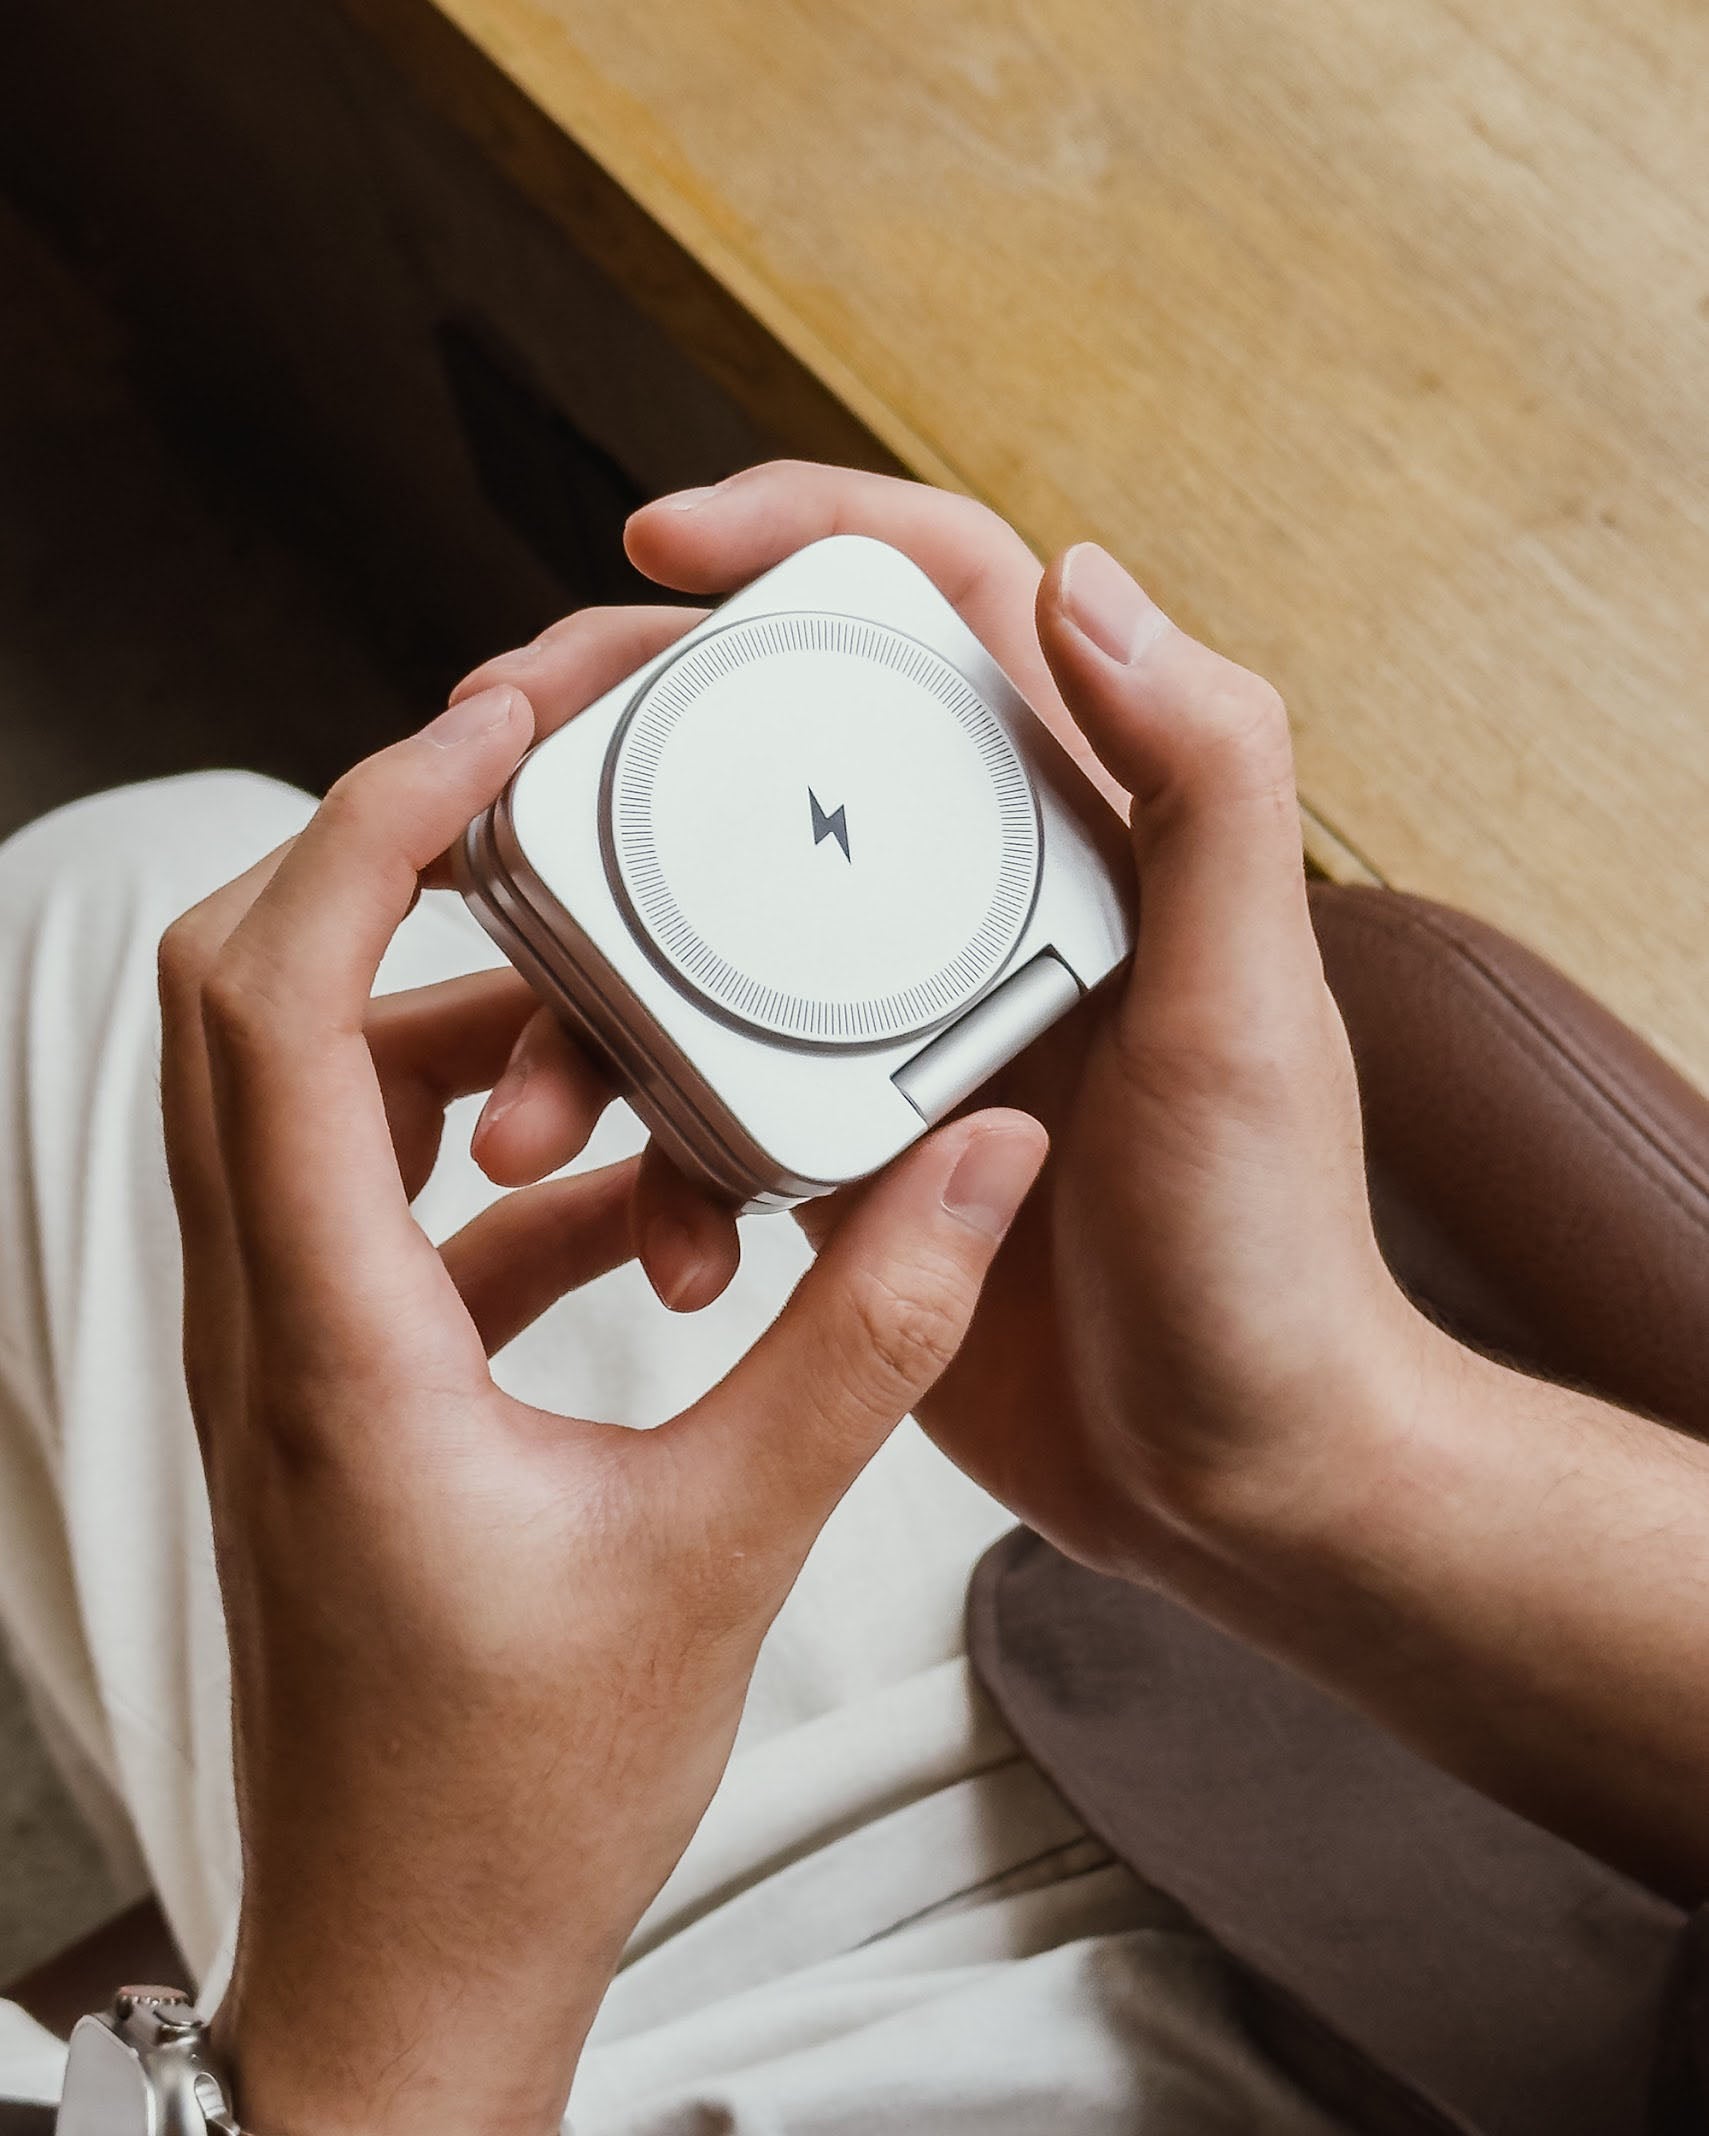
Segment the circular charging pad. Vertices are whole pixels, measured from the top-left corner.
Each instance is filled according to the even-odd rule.
[[[897,1040],[953,1017],[1003,968],[1030,916],[1039,871],[1040,820],[1029,776],[1009,733],[980,693],[941,654],[887,626],[834,614],[788,613],[739,622],[699,640],[646,685],[614,738],[607,768],[608,861],[638,934],[677,979],[738,1023],[803,1044],[844,1047]]]

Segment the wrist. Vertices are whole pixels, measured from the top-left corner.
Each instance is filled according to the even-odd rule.
[[[1439,1534],[1446,1503],[1459,1489],[1462,1446],[1476,1406],[1469,1389],[1482,1360],[1447,1335],[1392,1286],[1365,1302],[1352,1339],[1271,1386],[1264,1400],[1193,1459],[1148,1464],[1137,1491],[1159,1536],[1157,1573],[1186,1590],[1299,1590],[1350,1575],[1387,1551],[1410,1555],[1406,1537]]]
[[[1697,1905],[1709,1883],[1701,1813],[1709,1740],[1694,1693],[1704,1636],[1697,1569],[1709,1555],[1709,1447],[1571,1389],[1531,1378],[1468,1349],[1421,1323],[1413,1376],[1388,1385],[1388,1418],[1368,1442],[1378,1453],[1303,1517],[1265,1492],[1201,1490],[1160,1577],[1197,1611],[1324,1685],[1463,1781],[1660,1890]]]
[[[406,1966],[373,1953],[358,1967],[325,1948],[301,1965],[275,1950],[241,1952],[230,1990],[211,2024],[211,2043],[230,2082],[237,2117],[247,2136],[450,2136],[558,2136],[583,2041],[597,2011],[606,1976],[567,1990],[545,1955],[526,1983],[506,1983],[478,1966],[460,1966],[450,1953],[424,1968],[417,1953]]]

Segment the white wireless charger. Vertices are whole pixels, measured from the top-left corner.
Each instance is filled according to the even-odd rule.
[[[620,1079],[654,1135],[689,1176],[743,1207],[782,1207],[872,1173],[966,1097],[1122,961],[1133,941],[1125,842],[1112,814],[935,586],[901,553],[864,537],[834,537],[801,549],[529,753],[496,804],[470,826],[458,858],[462,892],[501,948]]]

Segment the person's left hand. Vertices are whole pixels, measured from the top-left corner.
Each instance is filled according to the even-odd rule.
[[[446,1100],[492,1084],[534,1011],[516,975],[499,972],[371,1002],[379,960],[436,858],[499,792],[536,730],[520,690],[494,687],[341,779],[301,837],[174,924],[161,948],[166,1138],[185,1256],[185,1370],[205,1463],[230,1644],[244,1887],[238,1958],[218,2029],[253,2136],[462,2136],[556,2130],[583,2036],[627,1936],[691,1836],[726,1762],[759,1644],[825,1519],[866,1461],[954,1353],[997,1243],[1042,1161],[1043,1134],[1029,1119],[990,1113],[941,1130],[907,1152],[848,1214],[767,1334],[715,1389],[670,1423],[645,1433],[553,1415],[507,1396],[492,1381],[487,1357],[566,1289],[626,1257],[636,1168],[632,1163],[507,1195],[437,1250],[409,1209],[434,1160]],[[627,673],[669,621],[597,615],[575,619],[584,696]],[[602,1095],[565,1068],[547,1102],[572,1112]]]

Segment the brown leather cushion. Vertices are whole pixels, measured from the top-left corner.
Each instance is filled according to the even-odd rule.
[[[1676,1908],[1438,1771],[1339,1701],[1158,1595],[1076,1566],[1021,1530],[986,1554],[970,1595],[969,1639],[974,1664],[1022,1745],[1112,1853],[1180,1902],[1244,1968],[1247,2022],[1309,2091],[1361,2129],[1401,2136],[1634,2136],[1647,2128],[1696,2128],[1696,2121],[1652,2122],[1667,2007],[1680,1965],[1686,1919]]]
[[[1538,957],[1488,925],[1424,900],[1386,891],[1315,885],[1311,901],[1327,975],[1348,1027],[1359,1072],[1374,1206],[1385,1249],[1402,1282],[1458,1333],[1541,1374],[1589,1386],[1626,1405],[1709,1437],[1709,1102],[1622,1024]]]

